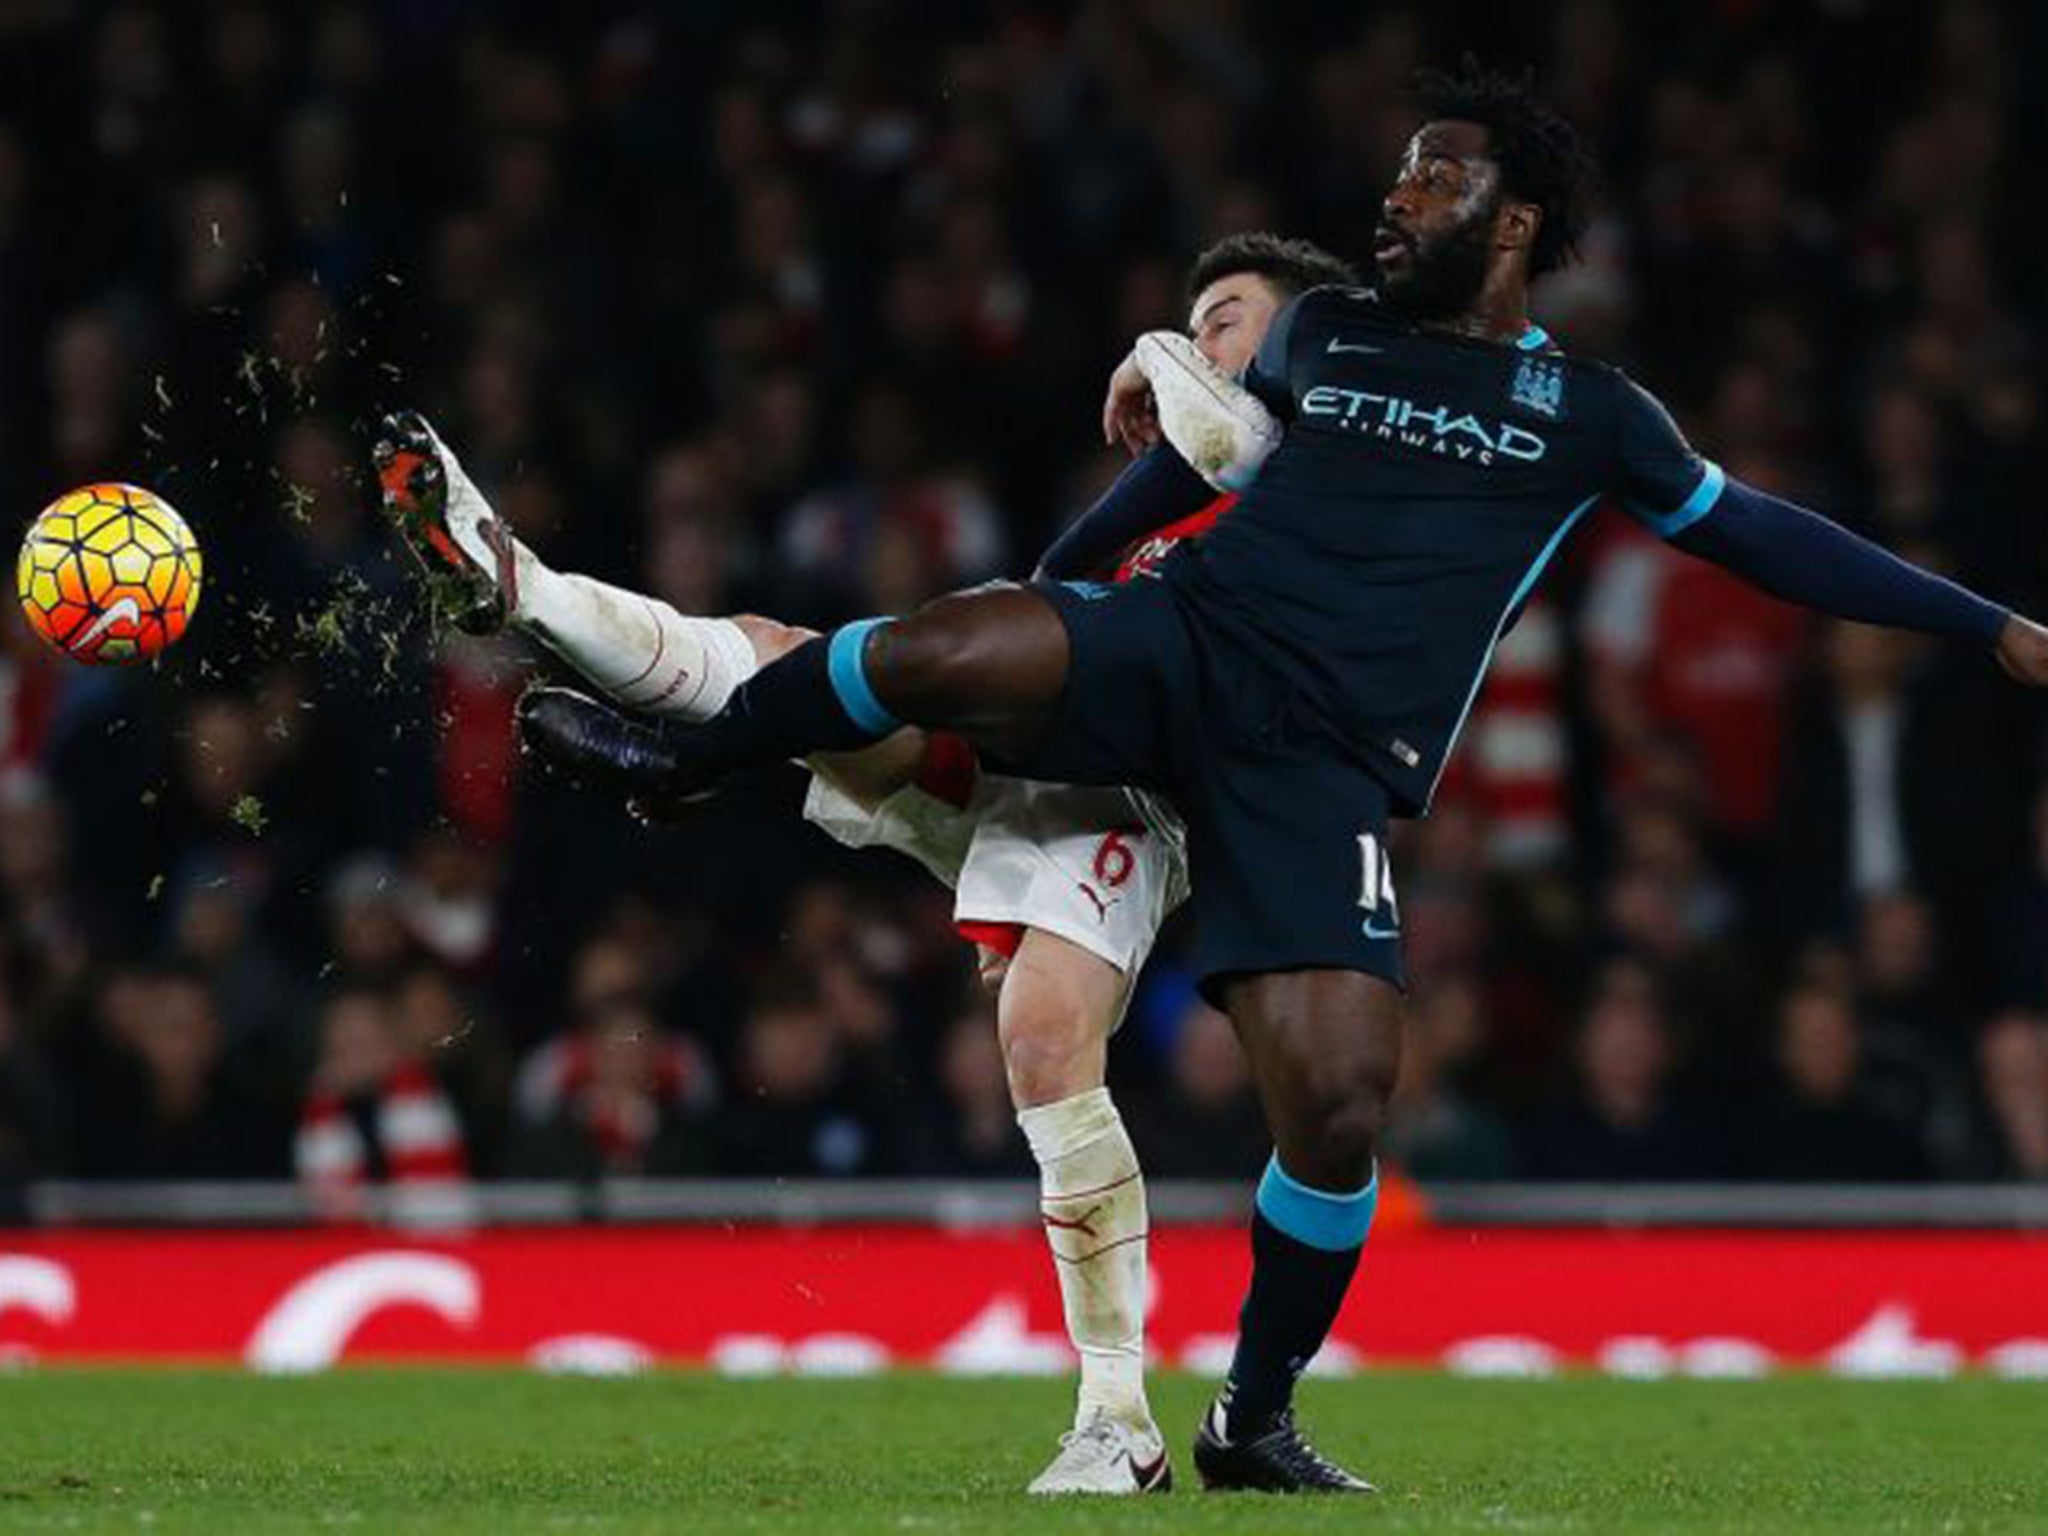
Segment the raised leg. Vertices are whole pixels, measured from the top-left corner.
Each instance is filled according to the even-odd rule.
[[[1048,728],[1065,686],[1070,649],[1065,626],[1047,598],[1029,589],[1005,586],[944,598],[903,621],[865,621],[800,645],[740,687],[723,713],[697,726],[637,721],[577,695],[542,689],[521,701],[521,730],[530,747],[579,776],[644,801],[671,805],[707,794],[731,773],[820,752],[857,752],[908,725],[950,728],[999,755],[1021,754]]]

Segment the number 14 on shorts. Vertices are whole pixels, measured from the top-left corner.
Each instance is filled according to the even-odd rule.
[[[1399,939],[1400,921],[1390,858],[1377,833],[1367,832],[1358,836],[1362,867],[1362,891],[1358,905],[1367,912],[1362,927],[1366,937],[1376,939]]]

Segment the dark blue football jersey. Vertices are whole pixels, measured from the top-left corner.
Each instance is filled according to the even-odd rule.
[[[1245,382],[1285,423],[1286,435],[1227,517],[1162,568],[1185,609],[1220,642],[1279,673],[1316,728],[1361,757],[1389,786],[1401,814],[1425,811],[1497,646],[1561,547],[1603,499],[1610,499],[1667,538],[1712,512],[1725,480],[1719,468],[1695,454],[1662,406],[1616,368],[1563,355],[1535,327],[1515,346],[1415,329],[1363,291],[1324,288],[1302,295],[1278,315]]]

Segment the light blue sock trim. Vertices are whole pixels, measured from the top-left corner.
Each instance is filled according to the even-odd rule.
[[[868,635],[875,629],[894,621],[884,618],[869,618],[844,625],[831,636],[828,651],[828,675],[835,694],[852,722],[878,739],[899,730],[901,723],[878,700],[865,675],[864,648]]]
[[[1363,1246],[1374,1220],[1378,1193],[1377,1170],[1365,1188],[1349,1193],[1336,1193],[1310,1188],[1293,1179],[1281,1166],[1276,1153],[1269,1161],[1257,1191],[1256,1207],[1276,1229],[1311,1247],[1334,1252],[1346,1251]]]

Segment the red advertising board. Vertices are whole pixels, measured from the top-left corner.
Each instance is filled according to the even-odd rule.
[[[836,1225],[811,1229],[716,1227],[496,1229],[449,1241],[367,1232],[69,1232],[0,1237],[0,1355],[13,1360],[237,1360],[263,1370],[311,1370],[342,1360],[525,1360],[546,1368],[614,1371],[661,1363],[711,1364],[725,1371],[847,1373],[911,1364],[965,1372],[1051,1372],[1067,1367],[1055,1281],[1038,1233]],[[2048,1238],[1986,1233],[1597,1232],[1435,1228],[1376,1236],[1322,1369],[1340,1372],[1371,1362],[1431,1363],[1469,1372],[1538,1373],[1575,1364],[1634,1374],[1744,1375],[1797,1365],[1865,1374],[1943,1374],[1963,1368],[2048,1376]],[[1151,1341],[1162,1363],[1214,1370],[1225,1359],[1248,1263],[1243,1233],[1235,1229],[1171,1228],[1154,1233]]]

